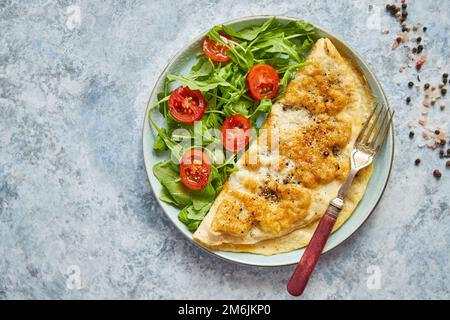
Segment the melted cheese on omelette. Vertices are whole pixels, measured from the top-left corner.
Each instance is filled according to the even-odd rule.
[[[320,218],[324,213],[330,200],[335,197],[343,179],[347,176],[349,169],[349,154],[357,135],[370,110],[372,97],[365,81],[358,71],[341,56],[329,39],[319,39],[307,59],[308,65],[300,70],[289,84],[284,98],[274,105],[263,127],[262,134],[252,142],[249,148],[237,162],[238,171],[232,173],[214,204],[194,235],[194,240],[205,246],[215,249],[271,254],[294,250],[307,244]],[[371,169],[367,168],[357,176],[335,227],[339,227],[349,216],[362,196],[369,178]]]

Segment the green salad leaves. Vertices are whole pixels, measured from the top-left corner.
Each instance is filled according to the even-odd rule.
[[[199,54],[197,61],[188,74],[183,75],[169,74],[165,80],[164,90],[158,94],[158,101],[154,106],[164,118],[165,126],[160,128],[152,117],[152,109],[149,119],[157,133],[153,148],[157,152],[166,152],[168,159],[153,166],[153,173],[162,186],[160,200],[180,208],[179,218],[192,232],[196,230],[203,219],[208,212],[230,173],[236,170],[237,155],[232,155],[227,158],[221,146],[220,132],[223,121],[231,115],[239,114],[249,118],[253,127],[258,128],[257,118],[269,114],[273,102],[266,98],[259,101],[252,99],[248,93],[246,79],[248,72],[255,64],[270,64],[280,76],[280,90],[277,97],[283,96],[286,86],[296,70],[305,65],[305,56],[313,44],[314,27],[306,22],[296,21],[282,23],[271,17],[261,25],[248,27],[242,30],[236,30],[228,26],[223,25],[212,28],[207,35],[210,39],[228,47],[227,54],[231,61],[224,63],[213,62],[203,54]],[[193,90],[200,90],[206,100],[207,108],[201,120],[193,126],[177,122],[170,113],[168,102],[172,89],[179,86],[186,86]],[[186,150],[193,147],[203,148],[213,160],[208,184],[202,190],[190,190],[180,181],[178,161]],[[229,35],[232,39],[225,42],[221,34]],[[220,146],[219,151],[207,147],[211,145]]]

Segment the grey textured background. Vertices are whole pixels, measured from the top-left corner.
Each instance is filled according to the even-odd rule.
[[[174,228],[158,206],[152,194],[144,171],[141,144],[141,129],[148,95],[158,76],[172,55],[196,34],[229,19],[258,14],[285,15],[301,18],[320,24],[345,39],[365,57],[383,83],[391,104],[395,108],[396,146],[393,174],[381,203],[369,221],[346,243],[322,258],[304,298],[450,298],[449,250],[450,246],[450,172],[431,150],[417,148],[409,139],[406,121],[418,119],[421,111],[419,93],[414,93],[412,106],[405,105],[406,82],[415,77],[413,68],[400,75],[398,68],[405,59],[404,49],[390,50],[395,34],[386,35],[370,26],[379,19],[381,29],[398,27],[395,21],[384,14],[385,1],[281,1],[275,0],[243,1],[26,1],[0,0],[0,299],[25,298],[59,299],[76,298],[201,298],[210,299],[289,298],[285,286],[293,267],[267,269],[234,265],[211,256],[195,247]],[[444,69],[449,70],[450,2],[442,1],[410,1],[410,19],[428,24],[428,59],[421,78],[436,82]],[[449,130],[450,99],[448,109],[442,113],[434,106],[431,119],[437,125]],[[366,285],[374,269],[382,277],[379,290]],[[430,173],[437,166],[445,173],[439,182]],[[419,154],[424,164],[417,168],[412,163]],[[376,6],[369,12],[369,4]]]

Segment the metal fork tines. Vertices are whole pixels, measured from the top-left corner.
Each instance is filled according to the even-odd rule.
[[[351,170],[349,175],[344,183],[341,187],[338,193],[338,197],[332,201],[332,204],[343,204],[343,200],[354,178],[358,171],[370,165],[378,151],[380,150],[389,131],[390,126],[394,113],[393,111],[381,104],[376,104],[373,110],[363,126],[356,140],[350,157],[351,163]]]

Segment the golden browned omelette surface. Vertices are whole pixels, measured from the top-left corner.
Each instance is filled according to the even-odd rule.
[[[194,240],[206,247],[219,250],[250,252],[268,255],[297,249],[308,244],[319,219],[324,213],[329,201],[336,196],[339,187],[349,170],[349,154],[358,133],[371,108],[372,98],[365,80],[351,63],[341,56],[329,39],[319,39],[306,60],[310,63],[300,70],[289,84],[284,98],[273,106],[261,133],[238,162],[238,171],[232,174],[207,215],[194,235]],[[335,228],[336,229],[350,216],[363,194],[370,175],[371,167],[359,173],[353,184]]]

